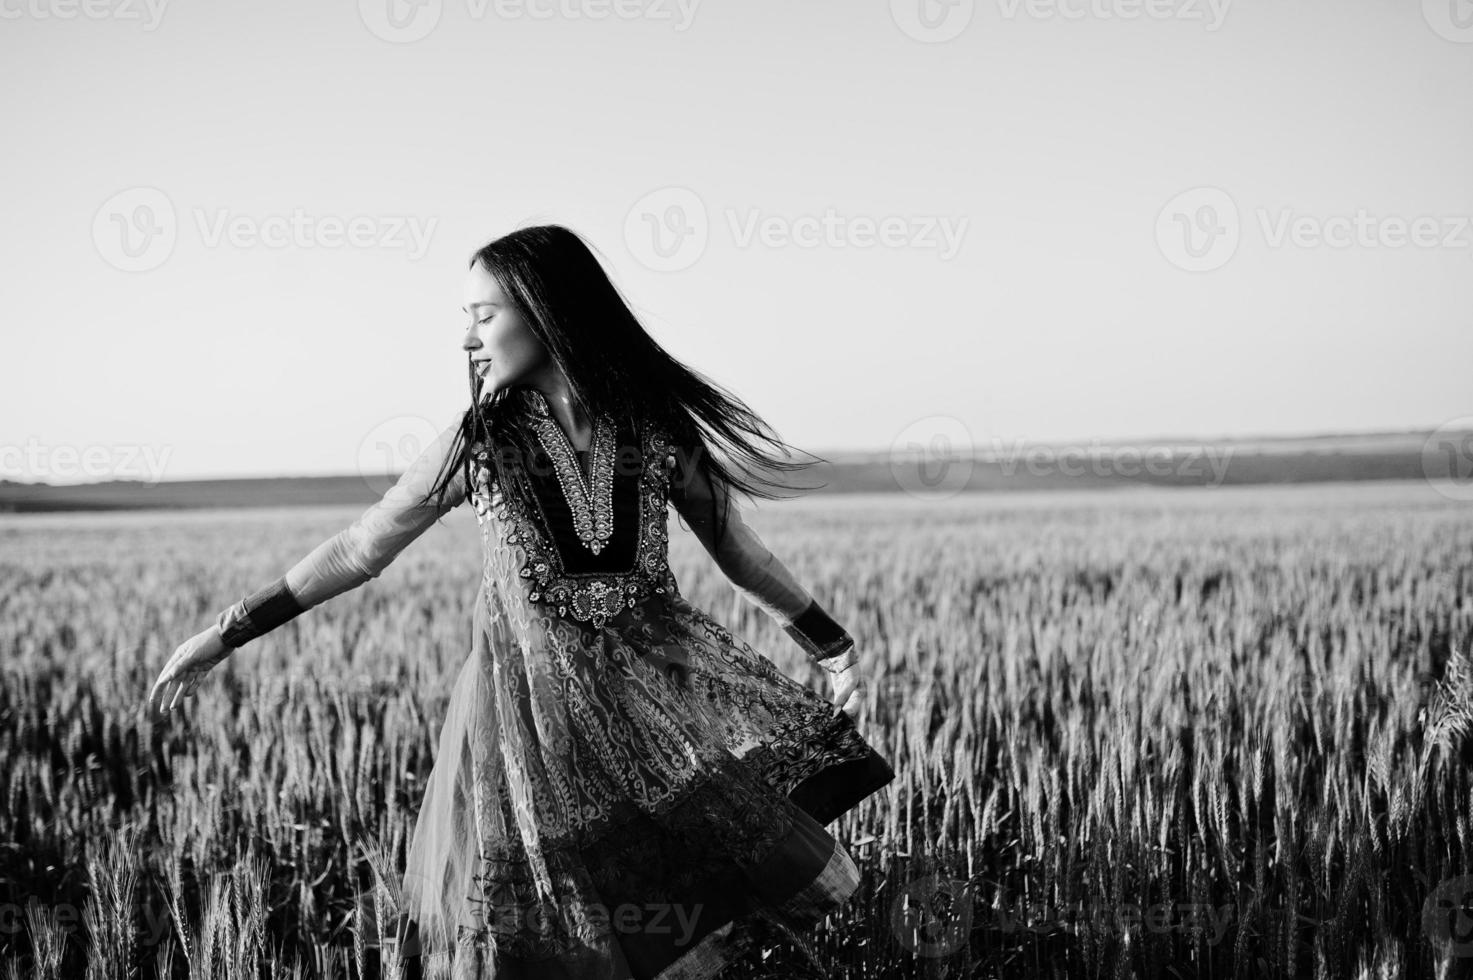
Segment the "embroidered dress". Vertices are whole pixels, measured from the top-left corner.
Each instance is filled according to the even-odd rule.
[[[439,508],[423,500],[456,435],[453,425],[417,460],[381,501],[290,570],[283,580],[304,609],[375,577],[415,538],[453,506],[471,500],[482,536],[484,561],[468,657],[456,680],[406,863],[401,949],[426,976],[618,980],[712,977],[744,948],[761,919],[804,930],[847,901],[859,883],[856,865],[824,826],[894,779],[890,765],[827,698],[794,680],[682,595],[668,564],[667,506],[675,503],[737,589],[775,618],[810,654],[834,653],[852,643],[731,508],[726,541],[713,544],[700,507],[709,502],[682,479],[682,457],[668,435],[652,424],[600,416],[588,451],[575,450],[536,389],[521,385],[504,392],[500,410],[532,437],[532,454],[479,444]],[[490,460],[500,450],[506,471],[504,486]]]

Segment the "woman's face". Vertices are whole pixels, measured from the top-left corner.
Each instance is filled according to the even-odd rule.
[[[469,320],[462,346],[474,364],[482,384],[479,398],[484,399],[501,389],[530,379],[552,363],[548,352],[504,293],[496,279],[478,261],[466,273],[463,310]]]

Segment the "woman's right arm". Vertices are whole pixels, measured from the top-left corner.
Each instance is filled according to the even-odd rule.
[[[465,500],[468,495],[464,467],[456,467],[440,504],[429,493],[455,442],[460,425],[459,416],[419,456],[386,494],[351,524],[293,565],[284,576],[224,610],[211,627],[180,644],[163,668],[147,699],[155,711],[167,712],[193,693],[202,676],[236,649],[332,597],[375,579],[392,560],[441,516]]]
[[[282,577],[221,612],[216,624],[226,645],[234,649],[335,596],[358,587],[377,577],[409,544],[468,496],[464,468],[457,468],[438,507],[433,497],[426,499],[453,446],[461,422],[458,414],[384,495],[353,522],[298,561]]]

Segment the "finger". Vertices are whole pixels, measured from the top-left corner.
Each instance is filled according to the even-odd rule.
[[[171,699],[170,706],[171,711],[181,703],[185,695],[188,684],[186,680],[181,680],[176,687],[173,698]]]
[[[154,684],[149,694],[148,701],[150,708],[156,712],[160,711],[162,707],[162,695],[167,685],[167,679],[161,676]]]
[[[167,681],[162,681],[155,686],[150,698],[150,703],[156,714],[162,716],[165,712],[165,707],[169,685]]]
[[[158,696],[156,700],[157,705],[157,709],[160,714],[167,714],[169,700],[172,695],[173,681],[167,681],[160,686]]]

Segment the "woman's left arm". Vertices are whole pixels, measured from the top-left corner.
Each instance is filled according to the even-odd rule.
[[[683,464],[679,456],[673,469],[671,501],[737,591],[772,617],[814,660],[829,669],[852,661],[853,637],[835,621],[744,520],[739,506],[724,486],[714,486],[703,472],[688,463],[691,457],[687,453]],[[725,514],[724,534],[717,540],[717,512]]]

